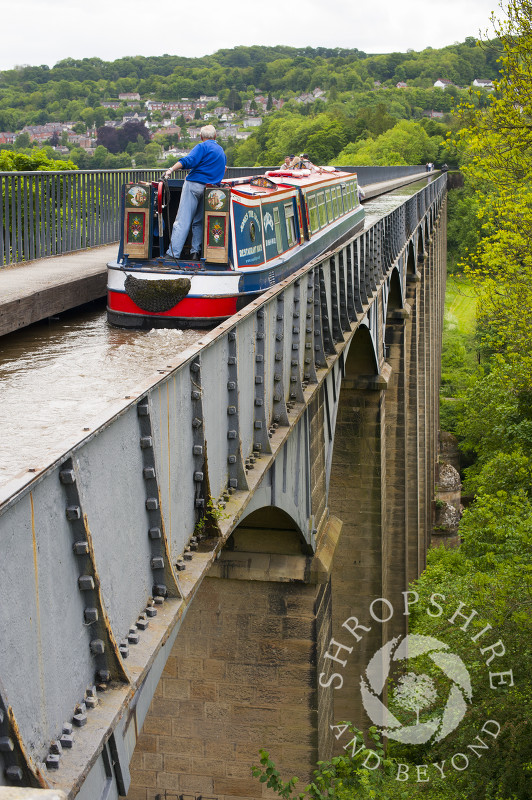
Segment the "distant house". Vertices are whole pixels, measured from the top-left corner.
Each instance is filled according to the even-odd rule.
[[[396,85],[396,88],[400,89],[404,89],[407,88],[407,83],[403,81],[399,81]]]
[[[436,118],[443,118],[444,116],[444,112],[432,110],[427,110],[423,111],[423,117]]]
[[[0,132],[0,144],[13,144],[17,136],[17,134],[13,132]]]
[[[494,86],[492,81],[487,79],[475,79],[472,85],[478,88],[481,88],[489,90],[493,90]]]
[[[434,88],[439,88],[444,89],[447,87],[455,85],[448,79],[439,79],[433,83]]]
[[[247,116],[249,117],[244,117],[242,124],[245,127],[259,127],[262,123],[262,118],[260,117],[251,117]]]
[[[101,101],[101,106],[105,108],[109,108],[118,109],[122,102],[118,101]]]
[[[130,122],[136,123],[143,124],[147,127],[147,115],[143,114],[138,114],[136,111],[134,114],[124,115],[122,121],[124,124]]]
[[[119,93],[118,97],[120,101],[140,101],[140,94],[131,92],[129,93]]]

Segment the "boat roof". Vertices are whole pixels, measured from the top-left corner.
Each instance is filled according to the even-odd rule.
[[[251,195],[270,195],[275,193],[280,189],[300,187],[306,189],[336,183],[340,180],[356,179],[356,174],[345,172],[329,167],[322,167],[312,171],[307,169],[283,169],[267,171],[264,175],[244,177],[237,179],[224,179],[221,183],[233,187],[239,192]]]

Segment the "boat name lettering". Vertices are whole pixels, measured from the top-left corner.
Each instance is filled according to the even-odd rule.
[[[246,248],[239,250],[239,256],[242,257],[255,254],[261,251],[262,249],[262,245],[260,244],[247,248]]]
[[[255,221],[259,227],[260,231],[260,222],[258,217],[254,210],[250,209],[251,210],[247,211],[242,220],[240,227],[240,231],[243,232],[245,226],[249,219],[251,219]]]
[[[266,247],[276,244],[277,239],[274,237],[273,238],[266,240],[265,245],[266,243]]]

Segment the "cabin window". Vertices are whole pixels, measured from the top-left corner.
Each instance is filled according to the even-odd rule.
[[[274,224],[275,228],[275,233],[277,248],[278,253],[281,253],[283,249],[281,227],[279,209],[276,205],[273,209]]]
[[[319,215],[320,227],[326,226],[327,222],[327,217],[325,205],[325,197],[324,192],[320,192],[317,197],[318,199],[318,209]]]
[[[315,195],[308,197],[308,203],[309,215],[311,231],[314,232],[319,229],[318,216],[316,204],[316,199]]]
[[[347,183],[346,192],[347,206],[350,210],[353,206],[352,187],[352,183],[348,184]]]
[[[350,187],[352,198],[352,204],[353,208],[357,206],[358,197],[357,193],[356,184],[353,180],[353,182],[351,182]]]
[[[350,206],[349,201],[347,194],[347,188],[345,184],[343,184],[341,188],[342,198],[343,198],[344,212],[348,211]]]
[[[296,243],[296,231],[294,213],[293,205],[288,204],[284,206],[287,236],[288,242],[288,246],[291,247]]]
[[[336,219],[339,215],[338,204],[337,194],[337,190],[335,186],[333,189],[332,187],[332,195],[334,212],[334,216]]]
[[[344,210],[343,199],[342,194],[342,190],[340,186],[338,186],[337,189],[338,198],[339,214],[343,216]]]
[[[327,208],[327,211],[329,220],[333,219],[332,201],[331,196],[331,189],[326,189],[325,192]]]

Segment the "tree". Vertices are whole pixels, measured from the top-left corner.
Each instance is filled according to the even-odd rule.
[[[26,131],[18,135],[15,140],[14,145],[15,143],[15,148],[19,149],[28,148],[31,144],[29,135]]]

